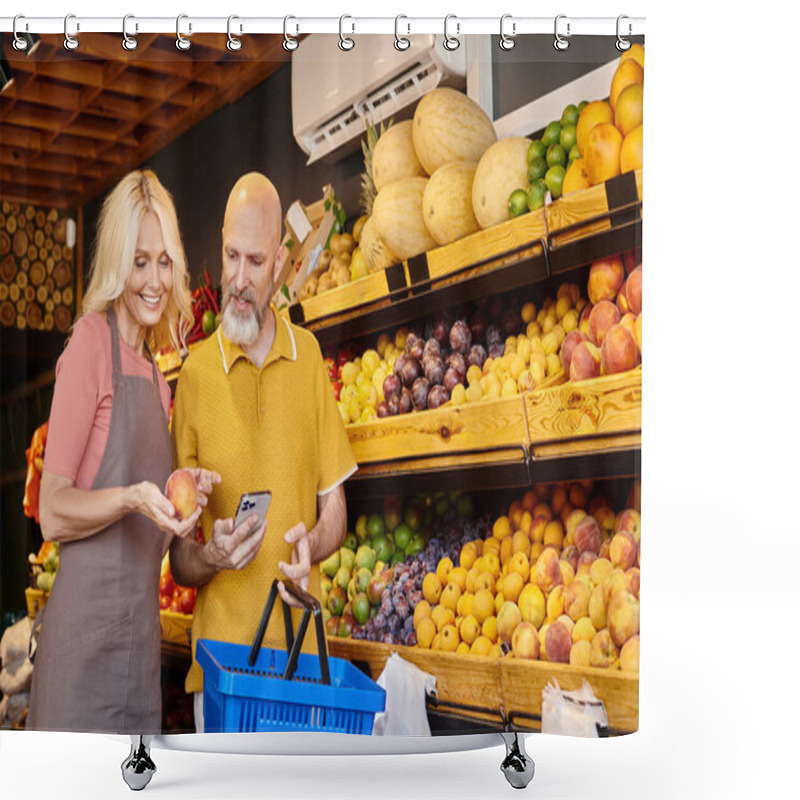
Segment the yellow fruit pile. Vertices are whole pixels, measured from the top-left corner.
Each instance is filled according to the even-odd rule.
[[[348,233],[332,233],[326,249],[321,253],[317,267],[301,289],[298,299],[303,300],[356,280],[368,274],[366,263],[358,245],[365,218],[358,220],[352,234]]]
[[[494,658],[512,657],[638,672],[639,650],[639,566],[640,516],[633,507],[616,514],[601,494],[590,500],[591,481],[538,486],[511,504],[507,514],[496,518],[490,538],[465,543],[456,566],[449,558],[442,559],[434,572],[426,573],[422,589],[424,598],[413,611],[418,647]]]

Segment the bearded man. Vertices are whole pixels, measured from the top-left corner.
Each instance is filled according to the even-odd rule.
[[[312,333],[290,323],[271,303],[279,261],[282,213],[279,196],[273,184],[260,173],[250,173],[237,180],[228,198],[222,232],[222,321],[215,334],[202,343],[184,363],[177,386],[172,423],[173,456],[176,467],[203,467],[222,476],[200,518],[203,544],[186,537],[174,540],[169,552],[172,572],[177,584],[198,587],[192,630],[192,663],[184,686],[193,694],[197,732],[204,732],[202,695],[203,673],[195,658],[195,641],[205,638],[243,644],[252,643],[272,580],[287,578],[319,598],[319,563],[340,547],[346,532],[347,516],[343,483],[357,469],[329,381],[318,343]],[[273,494],[267,520],[260,526],[255,514],[234,528],[234,517],[241,494],[268,490]],[[282,613],[273,613],[263,642],[266,647],[286,649]],[[316,637],[308,635],[302,651],[316,652]],[[280,583],[281,598],[291,605],[298,605]],[[299,611],[294,611],[294,629],[298,629]]]

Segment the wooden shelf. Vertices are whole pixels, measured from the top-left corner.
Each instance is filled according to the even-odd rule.
[[[585,680],[590,685],[595,696],[605,703],[611,729],[619,733],[636,731],[638,727],[639,674],[608,669],[582,668],[547,662],[521,660],[512,658],[492,659],[487,657],[459,655],[438,651],[346,639],[328,638],[329,655],[366,665],[374,681],[379,677],[390,655],[395,651],[403,658],[436,677],[439,701],[486,709],[489,713],[462,710],[458,713],[484,720],[494,718],[502,711],[513,725],[516,717],[521,728],[536,727],[541,714],[542,690],[554,678],[563,690],[579,689]]]

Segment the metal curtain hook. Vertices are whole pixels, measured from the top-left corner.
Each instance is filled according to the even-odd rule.
[[[555,49],[562,51],[567,49],[569,45],[568,39],[561,35],[558,30],[558,24],[560,19],[567,19],[566,15],[560,14],[555,17],[554,30],[555,38],[554,45]],[[567,38],[570,34],[570,24],[568,20],[566,27],[566,32]]]
[[[135,50],[138,45],[138,40],[133,36],[129,36],[127,32],[127,24],[129,19],[135,19],[134,15],[128,14],[123,17],[122,28],[122,37],[123,35],[122,47],[127,51]],[[135,23],[134,29],[138,32],[138,23]]]
[[[456,14],[449,14],[445,16],[444,25],[444,37],[443,46],[449,51],[455,51],[460,45],[460,40],[454,36],[453,38],[448,35],[448,24],[450,19],[456,18]],[[457,22],[456,25],[456,33],[458,34],[461,25]]]
[[[621,25],[621,21],[630,19],[625,15],[620,15],[617,19],[616,34],[617,32],[617,41],[615,45],[619,51],[627,51],[631,46],[630,41],[622,36],[620,31]],[[629,21],[628,26],[628,35],[631,35],[632,31],[632,27]]]
[[[187,51],[191,46],[191,41],[182,35],[180,30],[181,20],[188,18],[188,14],[180,14],[176,19],[176,46],[180,51]],[[191,21],[189,24],[189,33],[191,33]]]
[[[12,27],[14,40],[12,44],[15,50],[20,51],[26,50],[28,46],[27,40],[18,34],[18,20],[25,19],[24,15],[16,15],[13,19],[13,25]]]
[[[69,35],[68,28],[69,20],[77,18],[75,14],[69,14],[65,16],[64,25],[64,46],[66,50],[72,51],[78,48],[79,44],[78,39]],[[76,32],[79,31],[79,24],[76,24]]]
[[[508,36],[504,31],[504,23],[507,18],[512,18],[512,14],[504,14],[500,20],[500,37],[499,44],[500,48],[507,51],[513,49],[515,45],[515,41],[513,37],[516,27],[514,22],[512,22],[512,36]]]
[[[345,19],[353,19],[350,15],[345,14],[340,17],[339,26],[339,35],[340,39],[339,44],[340,49],[344,51],[348,51],[352,49],[355,43],[353,39],[343,35],[343,23]],[[353,23],[353,31],[355,30],[355,26]]]
[[[296,50],[300,43],[295,39],[289,36],[287,31],[288,21],[297,19],[294,16],[288,15],[284,19],[284,24],[283,28],[284,40],[283,45],[284,49],[290,52]]]
[[[240,18],[234,14],[228,17],[227,32],[228,40],[226,44],[227,49],[232,52],[238,52],[242,47],[242,41],[231,34],[231,25],[232,21]],[[241,31],[241,25],[240,27],[240,33]]]
[[[395,19],[395,38],[394,47],[399,51],[405,51],[410,47],[411,43],[409,39],[404,37],[400,37],[398,29],[399,27],[399,21],[402,19],[407,19],[407,15],[398,15]],[[410,25],[408,25],[409,31],[410,34]]]

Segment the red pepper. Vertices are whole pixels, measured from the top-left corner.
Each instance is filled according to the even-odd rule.
[[[215,312],[215,314],[219,313],[219,307],[218,307],[214,293],[209,285],[204,288],[204,293],[209,303],[209,309]]]

